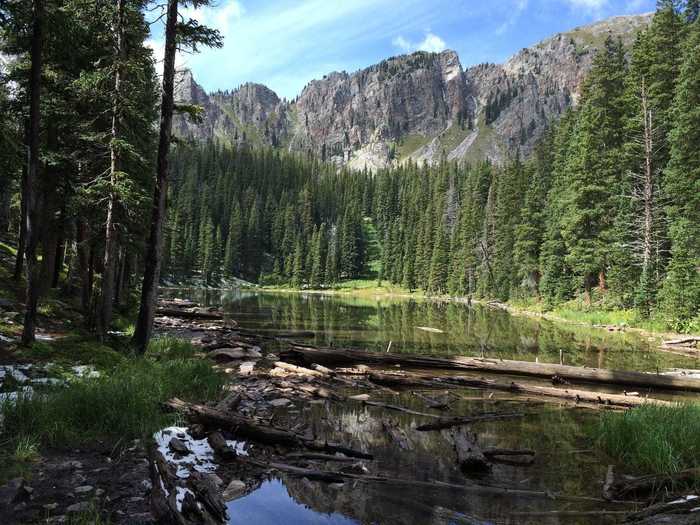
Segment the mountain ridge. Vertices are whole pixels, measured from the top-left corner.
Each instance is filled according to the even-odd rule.
[[[653,13],[615,17],[557,34],[519,51],[501,64],[485,63],[463,68],[457,53],[451,49],[438,53],[418,52],[390,57],[353,73],[335,71],[310,81],[293,101],[282,99],[269,87],[256,83],[245,83],[233,90],[207,93],[196,82],[190,70],[178,73],[176,96],[177,101],[201,105],[204,110],[202,123],[196,124],[179,115],[174,122],[175,133],[182,138],[193,140],[216,139],[255,146],[270,146],[314,154],[325,160],[354,169],[378,169],[408,161],[433,163],[442,158],[473,161],[487,159],[498,163],[517,150],[526,157],[544,131],[578,100],[583,79],[590,68],[594,54],[609,34],[629,44],[639,30],[647,26]]]

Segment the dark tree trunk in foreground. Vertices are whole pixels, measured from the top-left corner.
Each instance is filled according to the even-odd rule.
[[[158,150],[156,180],[153,203],[150,235],[145,256],[144,276],[142,285],[140,309],[133,338],[134,345],[138,353],[144,353],[150,340],[157,296],[157,291],[162,253],[162,236],[163,225],[166,215],[166,200],[168,177],[168,154],[171,140],[174,105],[174,86],[177,24],[178,20],[178,0],[168,0],[168,7],[165,34],[165,47],[159,145]]]
[[[26,240],[25,255],[27,270],[26,307],[22,340],[23,344],[31,344],[35,339],[35,327],[37,306],[40,288],[40,277],[36,257],[36,251],[39,239],[38,219],[40,215],[38,203],[38,183],[40,136],[40,95],[41,83],[44,0],[34,0],[33,7],[33,31],[31,47],[31,66],[29,92],[30,96],[29,112],[30,118],[28,143],[29,149],[27,174],[25,191],[26,205]]]
[[[22,276],[24,266],[24,262],[26,241],[26,233],[27,211],[26,213],[27,199],[26,192],[28,172],[28,159],[24,159],[22,166],[21,193],[20,219],[18,245],[13,276],[14,282],[19,282]],[[28,151],[29,145],[29,121],[25,118],[24,127],[24,146]]]
[[[98,324],[98,331],[102,336],[107,332],[111,323],[113,310],[115,279],[115,259],[117,255],[117,235],[115,219],[115,214],[117,174],[120,169],[119,147],[117,143],[121,132],[120,119],[122,61],[124,54],[123,22],[124,14],[124,0],[116,0],[116,18],[114,29],[116,40],[116,61],[113,100],[111,137],[110,146],[110,190],[108,198],[106,224],[104,262],[102,278],[100,309],[97,316]]]

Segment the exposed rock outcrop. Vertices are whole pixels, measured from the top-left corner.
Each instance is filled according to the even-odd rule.
[[[190,71],[179,74],[176,96],[178,100],[203,106],[203,122],[195,124],[180,116],[175,121],[176,134],[184,138],[198,140],[213,138],[256,146],[266,145],[315,154],[324,160],[347,165],[354,169],[376,169],[411,159],[417,162],[437,162],[443,155],[449,159],[478,160],[487,158],[499,163],[516,150],[526,157],[545,129],[578,100],[583,80],[590,69],[595,52],[609,35],[631,42],[637,32],[648,24],[652,15],[618,17],[556,35],[517,53],[503,64],[483,64],[463,69],[457,54],[449,50],[438,53],[421,52],[390,58],[354,73],[334,72],[309,83],[294,101],[281,100],[273,91],[263,85],[248,83],[231,92],[226,91],[207,94],[194,80]]]

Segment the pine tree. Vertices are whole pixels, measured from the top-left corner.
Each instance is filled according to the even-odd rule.
[[[661,298],[663,311],[670,325],[677,330],[687,329],[700,310],[700,150],[698,146],[700,142],[700,22],[692,23],[690,35],[685,45],[678,86],[673,108],[674,126],[670,135],[671,159],[665,174],[664,187],[668,200],[667,212],[669,223],[669,237],[671,241],[671,257],[661,292]]]
[[[606,289],[606,274],[609,262],[608,257],[610,244],[614,242],[612,225],[616,214],[614,197],[620,190],[621,129],[624,113],[624,87],[625,61],[624,52],[621,42],[608,37],[603,48],[597,54],[583,90],[582,101],[574,133],[570,159],[567,167],[569,183],[561,225],[563,238],[567,248],[566,262],[575,272],[588,300],[593,286],[597,284],[602,290]]]

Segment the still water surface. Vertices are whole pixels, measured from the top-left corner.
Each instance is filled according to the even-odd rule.
[[[170,290],[168,295],[189,298],[207,305],[219,305],[243,328],[271,334],[281,331],[313,331],[304,341],[319,345],[361,348],[384,352],[391,341],[391,351],[424,354],[482,356],[647,371],[700,367],[695,359],[657,351],[655,343],[636,334],[611,334],[586,328],[509,315],[503,311],[477,306],[398,299],[375,299],[297,294],[276,294],[242,290]],[[450,409],[452,416],[484,411],[525,411],[525,418],[472,425],[482,447],[531,448],[537,452],[536,462],[530,467],[498,465],[482,478],[467,478],[457,469],[450,436],[444,432],[418,432],[414,427],[426,421],[420,417],[356,404],[333,403],[305,404],[280,411],[279,422],[286,418],[303,423],[318,437],[374,453],[376,460],[366,463],[371,473],[397,478],[518,488],[585,498],[599,498],[609,459],[599,452],[586,433],[586,427],[596,424],[599,413],[547,403],[522,404],[507,394],[462,389]],[[619,523],[619,516],[547,516],[531,514],[553,511],[592,511],[621,509],[591,501],[492,494],[474,490],[396,486],[356,482],[332,485],[283,476],[266,481],[253,493],[229,504],[231,523],[344,525],[352,523],[401,524],[528,524],[543,523],[590,524]],[[395,395],[377,392],[372,397],[419,411],[426,411],[426,405],[409,391]],[[418,327],[437,329],[441,332],[426,331]]]

